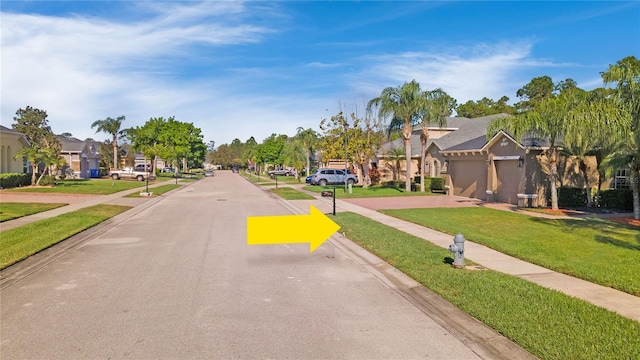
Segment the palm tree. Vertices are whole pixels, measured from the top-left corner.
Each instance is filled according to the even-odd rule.
[[[319,141],[318,133],[311,128],[307,129],[301,128],[303,127],[298,127],[295,137],[299,139],[306,156],[306,162],[307,176],[311,170],[311,157],[317,146]]]
[[[388,167],[392,169],[392,179],[394,182],[399,179],[400,171],[401,173],[402,158],[406,156],[405,151],[402,147],[393,147],[386,150],[385,157],[393,161],[386,163]]]
[[[368,111],[371,111],[374,107],[378,107],[378,115],[382,118],[392,118],[390,128],[397,124],[401,124],[401,132],[405,147],[406,159],[406,169],[405,192],[411,192],[411,138],[413,125],[419,121],[421,115],[426,107],[425,102],[425,98],[418,83],[413,79],[410,83],[405,83],[401,86],[397,87],[387,87],[382,91],[380,96],[369,101],[367,105]]]
[[[305,160],[304,155],[306,151],[302,138],[298,137],[293,137],[288,139],[282,151],[282,155],[283,161],[286,165],[290,166],[296,169],[295,177],[297,181],[299,178],[300,169],[303,165]],[[308,155],[307,160],[308,162]]]
[[[426,148],[429,137],[428,127],[431,125],[436,125],[440,127],[446,126],[446,118],[451,115],[452,111],[455,106],[456,101],[440,88],[430,91],[425,91],[423,95],[424,95],[426,103],[426,108],[422,116],[421,126],[422,125],[420,138],[421,140],[421,158],[420,181],[420,191],[424,193],[425,189],[424,182],[426,166]]]
[[[599,193],[605,173],[601,168],[602,159],[621,147],[622,135],[621,129],[626,128],[630,125],[628,112],[623,111],[610,96],[601,96],[601,88],[590,92],[575,91],[573,94],[576,104],[569,114],[564,140],[563,152],[570,156],[574,156],[578,164],[579,169],[584,179],[585,189],[587,200],[587,206],[593,206],[593,198],[591,194],[591,184],[589,183],[587,159],[590,155],[595,157],[598,174],[597,194]]]
[[[91,126],[91,128],[97,127],[96,133],[103,132],[112,135],[113,155],[113,168],[118,169],[118,137],[124,133],[121,129],[122,124],[125,119],[125,116],[120,116],[115,119],[108,117],[106,119],[100,120],[95,121]]]
[[[498,119],[491,122],[487,133],[488,136],[493,136],[498,130],[503,129],[510,133],[521,142],[524,136],[532,136],[547,139],[550,143],[548,148],[544,152],[549,168],[549,173],[548,177],[551,191],[551,201],[552,209],[557,210],[558,206],[557,184],[558,172],[558,162],[561,145],[559,142],[565,135],[571,102],[567,100],[568,94],[562,93],[558,95],[544,98],[533,106],[526,112],[518,114],[514,117],[507,117]]]
[[[600,74],[606,84],[616,83],[615,94],[620,107],[629,113],[631,121],[628,133],[628,137],[621,148],[607,157],[603,163],[610,173],[621,167],[628,167],[631,172],[631,185],[633,193],[633,197],[634,219],[640,219],[640,61],[632,55],[619,61],[614,65],[610,65],[607,71]],[[626,129],[621,129],[624,134]]]

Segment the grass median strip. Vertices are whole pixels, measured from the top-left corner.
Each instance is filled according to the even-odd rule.
[[[42,220],[16,228],[3,231],[0,237],[0,269],[4,269],[10,265],[26,258],[70,237],[102,222],[131,208],[130,207],[114,205],[96,205],[48,219]]]
[[[2,222],[38,213],[50,210],[67,205],[69,204],[61,203],[6,203],[2,202],[4,203],[0,203],[0,222]]]
[[[446,250],[413,236],[353,213],[338,213],[333,219],[351,240],[375,254],[463,310],[491,327],[542,359],[640,359],[640,348],[637,344],[637,338],[640,333],[640,323],[555,291],[547,289],[521,279],[489,270],[476,271],[451,268],[445,261],[453,256]]]
[[[450,234],[462,233],[467,239],[523,260],[563,273],[605,286],[614,288],[636,296],[640,295],[640,232],[635,228],[599,219],[547,219],[509,212],[479,207],[471,208],[443,208],[388,210],[382,212],[417,224]]]
[[[288,187],[282,187],[278,188],[270,189],[271,192],[281,197],[286,200],[311,200],[315,199],[314,197],[296,190],[292,188]]]
[[[180,187],[184,185],[176,184],[164,184],[166,185],[156,186],[158,187],[149,188],[149,190],[153,195],[154,196],[158,196],[163,194]],[[125,196],[128,197],[145,197],[140,195],[140,192],[135,192]]]

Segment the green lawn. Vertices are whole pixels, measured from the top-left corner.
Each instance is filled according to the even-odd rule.
[[[245,178],[251,182],[256,184],[259,185],[275,185],[275,180],[270,179],[268,176],[256,175],[252,173],[247,173],[242,171],[241,170],[240,175]]]
[[[131,208],[130,207],[114,205],[96,205],[47,219],[42,220],[2,232],[0,238],[0,270],[8,266],[26,258],[99,223]]]
[[[339,213],[332,219],[341,226],[341,231],[354,241],[442,296],[455,305],[509,338],[541,359],[640,359],[638,339],[640,332],[640,323],[595,306],[581,300],[539,286],[519,278],[492,271],[475,271],[452,268],[448,263],[452,255],[447,250],[420,239],[353,213]]]
[[[287,200],[311,200],[315,199],[315,198],[307,194],[301,192],[289,187],[282,187],[275,189],[270,189],[271,192]]]
[[[164,184],[166,185],[162,185],[151,188],[149,188],[149,192],[152,192],[153,196],[159,196],[165,193],[180,187],[183,185],[177,184]],[[125,197],[147,197],[145,196],[140,196],[140,191],[129,194]]]
[[[140,182],[132,180],[93,179],[81,179],[79,180],[65,180],[57,181],[55,186],[51,187],[26,187],[11,189],[6,191],[27,192],[50,193],[94,194],[92,195],[106,195],[130,189],[146,186],[146,182]],[[153,184],[155,182],[150,180],[149,184]]]
[[[59,203],[10,203],[0,202],[0,222],[8,221],[13,219],[38,213],[64,206],[69,204]]]
[[[384,210],[383,213],[450,234],[462,233],[466,239],[485,245],[501,252],[547,268],[605,286],[614,288],[640,297],[640,231],[636,228],[598,219],[546,219],[520,214],[479,207],[475,208],[447,208]]]
[[[400,189],[400,188],[385,186],[371,186],[367,188],[364,188],[360,186],[353,186],[351,195],[345,191],[344,185],[335,185],[336,193],[336,198],[355,198],[378,197],[414,196],[438,196],[443,194],[434,194],[428,191],[424,192],[405,192],[404,188]],[[324,190],[334,190],[334,186],[324,186],[308,185],[302,189],[318,193]]]

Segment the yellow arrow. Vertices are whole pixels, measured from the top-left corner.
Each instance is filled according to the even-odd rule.
[[[312,252],[323,243],[334,233],[341,227],[338,225],[312,205],[310,205],[310,215],[259,216],[247,218],[247,245],[254,245],[281,244],[300,243],[310,243],[310,252]]]

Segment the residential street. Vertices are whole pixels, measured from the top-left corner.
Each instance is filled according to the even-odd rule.
[[[76,249],[55,260],[36,272],[1,290],[1,339],[0,358],[5,359],[194,359],[250,358],[395,359],[419,358],[442,359],[475,359],[480,357],[454,336],[332,242],[327,242],[310,255],[308,245],[247,246],[246,221],[248,216],[292,214],[282,202],[235,174],[219,171],[215,177],[206,178],[170,194],[149,207],[90,239]],[[287,228],[264,230],[286,232]]]

